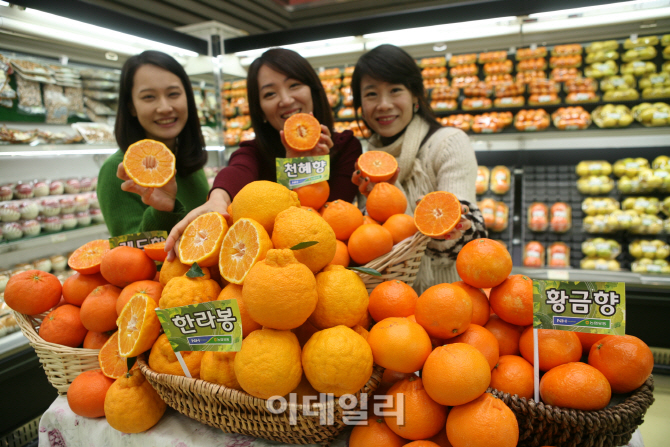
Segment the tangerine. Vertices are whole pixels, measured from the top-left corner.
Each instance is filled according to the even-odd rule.
[[[82,304],[80,315],[81,321],[88,331],[101,332],[115,330],[117,326],[116,321],[118,316],[116,312],[116,303],[122,289],[110,284],[106,284],[95,289],[88,295]]]
[[[143,246],[142,248],[147,256],[152,260],[160,262],[164,262],[167,257],[167,252],[165,252],[165,241],[161,241],[163,242],[159,242]]]
[[[490,305],[495,314],[505,321],[512,324],[522,326],[526,326],[533,323],[533,281],[526,276],[520,275],[513,275],[502,281],[499,285],[492,288],[490,293],[489,300]]]
[[[82,344],[87,333],[87,330],[82,323],[80,317],[80,308],[69,304],[65,304],[53,310],[44,318],[38,332],[40,337],[47,342],[75,348]]]
[[[591,348],[588,358],[588,363],[597,369],[606,377],[610,384],[613,392],[618,393],[626,393],[634,390],[643,385],[651,373],[654,365],[653,354],[648,346],[641,340],[635,336],[627,335],[616,336],[612,334],[595,343]]]
[[[461,288],[447,283],[433,286],[424,291],[418,299],[416,303],[415,316],[418,324],[424,327],[431,337],[446,339],[452,338],[462,333],[469,327],[472,317],[472,301],[466,292]]]
[[[407,199],[402,191],[397,187],[388,183],[383,182],[375,184],[369,194],[365,204],[367,212],[373,219],[379,222],[386,222],[392,215],[405,213],[407,206]]]
[[[5,287],[4,294],[4,302],[13,310],[20,313],[30,315],[36,315],[47,311],[57,305],[61,299],[62,287],[60,282],[57,277],[52,274],[38,270],[29,270],[12,275],[9,279]]]
[[[329,183],[327,181],[324,181],[304,186],[294,189],[298,196],[301,206],[311,208],[317,210],[321,208],[326,202],[330,193]]]
[[[390,217],[384,222],[383,227],[389,230],[393,238],[394,245],[414,235],[418,230],[412,217],[406,214],[395,214]]]
[[[375,364],[403,373],[411,373],[421,369],[432,350],[430,338],[424,328],[406,318],[390,317],[376,323],[370,331],[367,341],[371,348]]]
[[[350,257],[348,252],[347,245],[343,242],[339,240],[336,240],[336,250],[335,255],[333,259],[329,265],[340,265],[346,267],[348,267],[350,263]]]
[[[81,306],[85,298],[97,287],[108,283],[99,272],[94,274],[84,275],[77,272],[65,280],[62,287],[62,295],[66,303],[77,306]]]
[[[67,397],[68,404],[72,412],[80,416],[91,418],[95,418],[105,416],[104,407],[105,397],[108,390],[115,381],[103,375],[101,370],[96,370],[84,371],[77,375],[68,388]]]
[[[483,354],[492,370],[498,362],[499,358],[499,348],[498,341],[492,333],[480,325],[474,324],[470,324],[466,331],[456,337],[446,340],[446,344],[457,343],[466,343],[476,348]]]
[[[110,245],[108,239],[101,239],[88,242],[74,251],[68,259],[68,266],[72,269],[83,274],[92,274],[100,272],[102,258],[110,249]]]
[[[578,362],[582,355],[582,346],[575,332],[559,330],[542,329],[538,329],[539,367],[540,371],[547,371],[559,365],[572,362]],[[533,327],[527,327],[520,337],[519,346],[521,354],[528,362],[534,365],[533,338]]]
[[[306,113],[297,113],[292,115],[285,121],[283,131],[286,142],[291,148],[297,151],[308,151],[314,149],[318,142],[321,136],[321,126],[319,122],[313,115]]]
[[[176,158],[167,146],[162,142],[149,139],[144,139],[130,145],[126,151],[123,158],[123,166],[128,176],[136,183],[141,186],[148,188],[159,188],[166,185],[174,176],[176,172]]]
[[[383,418],[373,418],[369,419],[367,424],[356,425],[352,431],[348,443],[349,447],[371,447],[375,446],[394,447],[400,447],[406,444],[406,440],[399,436],[388,427]]]
[[[482,288],[491,288],[498,285],[504,281],[512,271],[512,260],[510,255],[506,248],[501,244],[491,239],[486,239],[482,238],[473,240],[469,242],[459,251],[456,262],[457,271],[462,280],[473,287]]]
[[[363,177],[367,177],[373,183],[386,182],[393,177],[398,168],[398,164],[395,157],[386,152],[380,151],[368,151],[359,156],[357,163]]]
[[[199,266],[210,267],[218,264],[223,239],[228,229],[228,225],[223,215],[217,212],[209,212],[199,216],[190,222],[182,234],[178,249],[178,253],[180,262],[186,265],[191,265],[197,262]]]
[[[571,362],[554,367],[544,374],[540,382],[540,395],[545,404],[566,408],[588,411],[599,410],[606,407],[610,401],[612,389],[606,377],[597,369],[590,365],[580,362]]]
[[[472,301],[473,309],[472,323],[484,326],[488,321],[490,317],[490,304],[487,295],[481,289],[471,286],[463,281],[459,281],[451,283],[452,285],[460,287],[468,294]]]
[[[374,321],[380,321],[390,317],[407,317],[414,315],[418,296],[415,290],[404,282],[397,280],[393,280],[380,283],[370,292],[368,309]]]
[[[406,439],[415,440],[420,440],[432,437],[445,427],[448,411],[446,407],[433,400],[428,393],[421,378],[414,376],[396,383],[387,391],[393,402],[393,407],[389,412],[394,415],[385,416],[385,421],[390,429],[398,435]],[[399,399],[403,399],[402,407],[404,411],[404,416],[400,421],[396,413],[400,407]]]
[[[120,315],[123,308],[132,297],[133,296],[138,293],[142,293],[151,297],[155,302],[159,302],[164,287],[161,283],[153,280],[143,280],[134,282],[123,288],[117,299],[116,308],[117,315]]]
[[[393,238],[390,232],[385,228],[379,225],[371,224],[359,226],[351,235],[348,242],[348,250],[351,258],[357,263],[362,265],[388,253],[393,249]]]
[[[443,237],[454,229],[461,219],[461,204],[457,197],[451,193],[443,191],[436,191],[428,194],[419,202],[414,211],[414,221],[418,230],[423,234],[435,238]]]
[[[534,374],[533,365],[518,355],[504,355],[499,358],[497,363],[492,370],[490,387],[523,398],[529,399],[533,398],[534,384]]]
[[[362,225],[364,220],[363,215],[357,207],[350,203],[343,200],[334,200],[336,201],[326,203],[320,211],[321,215],[331,227],[335,233],[336,239],[343,241],[347,241],[355,230]]]
[[[142,249],[124,246],[118,246],[103,255],[100,266],[100,271],[102,275],[109,283],[122,288],[136,281],[154,279],[157,270],[155,262],[146,255]]]
[[[520,355],[519,346],[519,340],[524,328],[520,326],[513,325],[503,320],[493,313],[484,327],[490,331],[496,338],[498,340],[500,355]]]
[[[509,407],[501,400],[488,393],[484,393],[469,403],[452,408],[447,419],[446,430],[448,438],[453,447],[516,447],[519,439],[519,426],[515,415]]]

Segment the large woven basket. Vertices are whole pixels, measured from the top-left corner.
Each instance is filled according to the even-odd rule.
[[[36,352],[49,381],[57,390],[60,395],[66,395],[69,387],[73,380],[82,372],[100,368],[98,358],[99,350],[78,348],[72,348],[47,342],[40,337],[37,332],[42,321],[46,314],[31,316],[14,312],[15,317],[22,332]]]
[[[372,268],[383,274],[379,277],[358,272],[370,293],[381,282],[392,280],[400,280],[412,286],[418,273],[422,257],[426,249],[427,244],[430,238],[418,232],[411,237],[400,242],[393,247],[392,251],[366,264],[361,267]]]
[[[157,373],[149,367],[143,355],[138,360],[139,367],[149,382],[168,405],[186,416],[229,433],[235,433],[292,444],[316,444],[327,445],[347,427],[343,420],[344,412],[337,399],[324,403],[313,403],[309,409],[315,416],[306,416],[303,411],[303,405],[287,403],[289,409],[295,409],[296,423],[291,424],[288,410],[280,414],[274,414],[268,410],[266,400],[253,397],[249,394],[202,380]],[[360,395],[368,394],[368,405],[372,405],[372,394],[381,381],[383,368],[375,367],[369,381],[356,395],[358,405],[348,411],[356,411],[360,406]],[[333,424],[320,424],[320,413],[332,407]]]
[[[549,445],[559,447],[614,447],[627,445],[636,429],[643,421],[643,416],[654,401],[653,392],[654,387],[652,375],[642,386],[634,391],[621,402],[597,411],[585,411],[568,409],[547,405],[489,388],[487,391],[504,401],[515,414],[519,425],[519,447],[536,447]]]

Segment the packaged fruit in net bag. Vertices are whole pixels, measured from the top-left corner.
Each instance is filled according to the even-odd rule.
[[[561,242],[553,242],[547,249],[547,265],[550,267],[558,267],[565,268],[570,266],[570,249],[565,243]]]
[[[545,250],[544,245],[537,241],[530,241],[525,245],[524,249],[523,258],[523,262],[524,266],[529,267],[541,267],[545,265]]]
[[[547,205],[543,203],[539,202],[533,202],[528,208],[528,213],[527,217],[528,221],[528,227],[531,231],[540,232],[546,231],[549,223],[549,211]]]

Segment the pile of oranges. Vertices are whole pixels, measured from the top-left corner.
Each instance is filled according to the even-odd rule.
[[[33,315],[46,313],[39,335],[48,342],[99,349],[100,370],[83,373],[69,386],[68,399],[73,412],[86,417],[105,416],[113,428],[129,433],[146,430],[159,421],[166,407],[136,367],[128,371],[126,359],[147,352],[149,368],[159,373],[185,375],[152,310],[218,300],[237,299],[244,338],[240,352],[181,352],[191,376],[266,399],[295,392],[300,398],[329,392],[337,397],[358,392],[369,381],[375,364],[385,368],[378,394],[391,396],[395,409],[402,396],[404,421],[396,414],[381,416],[369,413],[368,424],[354,427],[349,446],[386,445],[516,446],[520,434],[516,418],[508,406],[485,391],[489,387],[530,399],[533,393],[533,280],[522,275],[511,275],[512,260],[504,245],[489,239],[472,240],[461,250],[455,263],[462,281],[432,286],[419,296],[409,285],[397,280],[382,282],[369,293],[357,273],[345,267],[349,257],[359,265],[383,254],[374,236],[382,233],[392,248],[396,234],[378,223],[363,223],[365,218],[355,206],[339,201],[304,207],[316,195],[327,198],[320,185],[298,193],[271,182],[250,183],[237,194],[230,208],[230,221],[217,213],[202,214],[187,227],[178,248],[178,259],[164,263],[158,275],[152,258],[156,251],[122,247],[110,249],[106,241],[92,241],[73,253],[69,265],[79,272],[62,284],[44,272],[30,271],[12,277],[5,292],[6,303],[18,312]],[[653,358],[650,349],[636,337],[586,334],[554,330],[539,330],[540,370],[545,371],[539,390],[545,403],[584,411],[606,407],[613,393],[626,393],[642,385],[651,372]],[[417,206],[412,233],[440,234],[461,217],[449,194],[431,193]],[[375,185],[384,198],[376,202],[372,193],[366,207],[384,226],[395,216],[403,216],[407,199],[388,182]],[[202,276],[185,275],[195,262],[201,267]],[[394,204],[398,192],[404,201]],[[579,362],[588,351],[588,363]]]

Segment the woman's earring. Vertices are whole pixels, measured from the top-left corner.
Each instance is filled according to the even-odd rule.
[[[414,105],[414,111],[415,113],[419,111],[419,105],[420,104],[416,103]]]

